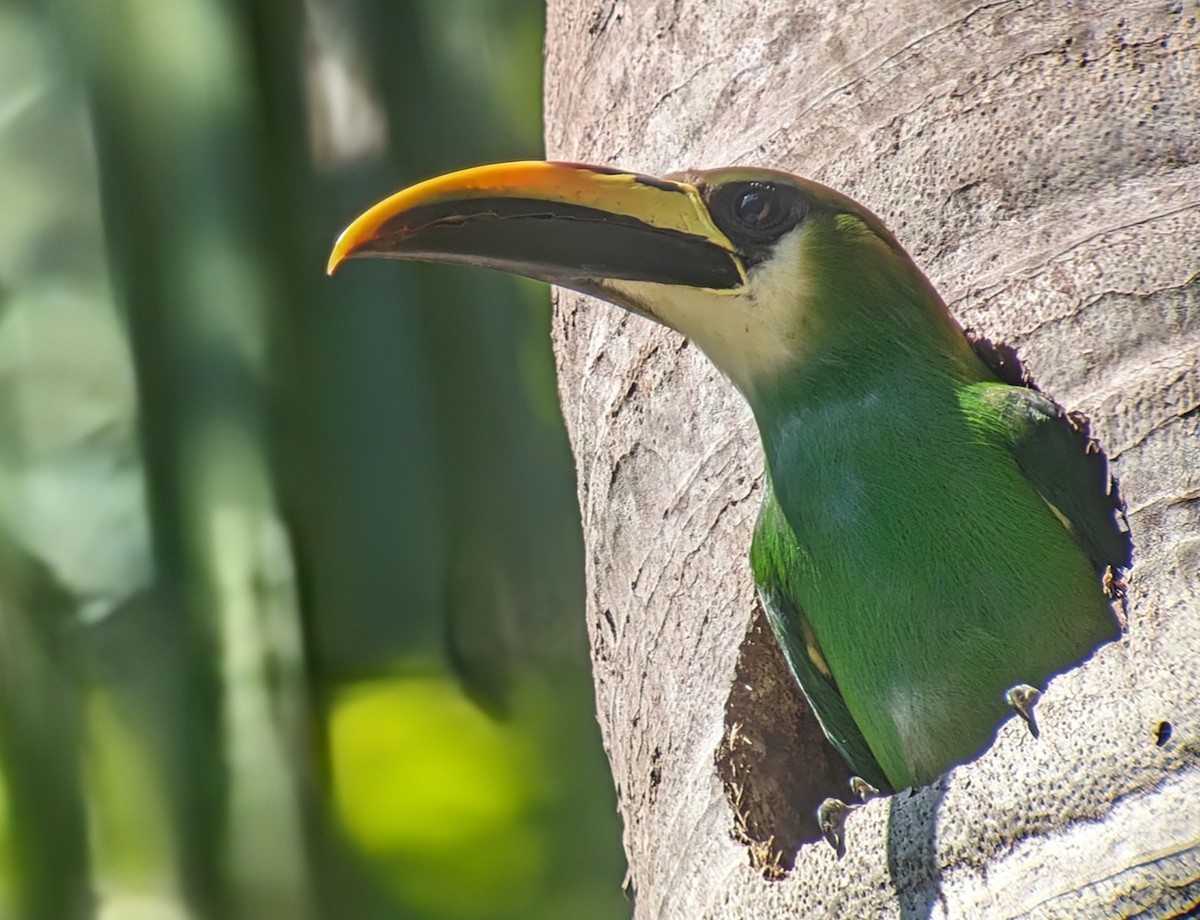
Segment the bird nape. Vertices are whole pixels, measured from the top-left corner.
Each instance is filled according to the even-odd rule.
[[[330,274],[347,258],[376,257],[471,264],[511,272],[591,294],[674,329],[693,340],[745,396],[757,422],[765,455],[767,484],[750,554],[752,570],[775,636],[830,741],[863,780],[882,791],[924,784],[985,750],[1020,698],[1031,709],[1036,689],[1120,634],[1111,601],[1132,553],[1112,479],[1084,429],[1036,389],[1007,381],[982,359],[933,287],[877,216],[849,198],[817,183],[776,171],[740,167],[653,177],[583,164],[524,162],[479,167],[430,180],[399,192],[364,213],[341,234],[329,261]]]

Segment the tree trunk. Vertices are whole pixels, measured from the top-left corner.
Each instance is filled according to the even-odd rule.
[[[645,172],[746,163],[784,168],[839,187],[879,213],[934,281],[964,325],[1015,347],[1041,387],[1068,408],[1087,414],[1120,482],[1135,546],[1124,637],[1052,683],[1039,706],[1040,740],[1010,720],[987,755],[914,794],[876,800],[849,815],[845,859],[813,837],[810,805],[842,781],[771,643],[761,636],[746,558],[763,463],[749,411],[734,390],[690,344],[664,329],[575,295],[560,294],[554,329],[565,413],[576,453],[588,560],[588,612],[599,716],[618,788],[637,917],[1171,917],[1200,899],[1200,604],[1200,127],[1200,29],[1197,4],[1103,0],[1092,4],[836,2],[832,0],[612,0],[602,3],[555,0],[549,10],[546,88],[547,148],[553,158],[616,164]]]

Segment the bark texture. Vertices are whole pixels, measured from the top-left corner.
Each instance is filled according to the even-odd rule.
[[[1194,2],[994,3],[815,0],[554,0],[549,5],[546,90],[548,152],[552,158],[611,163],[647,172],[752,162],[805,174],[847,191],[881,215],[938,286],[964,325],[1015,348],[1041,387],[1065,406],[1088,415],[1120,481],[1135,545],[1125,636],[1051,684],[1039,707],[1040,741],[1013,719],[986,755],[918,793],[875,801],[850,815],[844,860],[804,828],[809,800],[842,779],[752,627],[754,599],[746,557],[763,468],[756,433],[740,398],[691,344],[661,328],[574,295],[560,295],[554,324],[564,408],[577,458],[588,562],[588,611],[599,715],[620,796],[637,917],[1173,917],[1200,898],[1200,285],[1200,12]]]

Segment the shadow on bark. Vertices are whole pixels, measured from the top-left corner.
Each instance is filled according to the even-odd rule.
[[[851,772],[826,738],[786,662],[761,609],[756,606],[738,658],[736,677],[725,706],[725,734],[715,754],[716,766],[735,817],[733,837],[749,847],[751,865],[769,879],[780,879],[793,867],[799,846],[822,839],[815,817],[819,804],[827,797],[847,798]]]
[[[924,920],[931,916],[934,905],[941,900],[941,868],[938,862],[936,843],[936,825],[940,804],[945,794],[944,777],[933,785],[892,795],[889,799],[889,814],[887,830],[887,852],[888,870],[898,895],[901,920]]]

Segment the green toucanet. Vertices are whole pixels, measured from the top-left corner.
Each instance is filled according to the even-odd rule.
[[[1061,409],[1034,389],[1003,381],[973,346],[930,283],[879,219],[853,200],[820,184],[770,170],[737,168],[654,177],[580,164],[525,162],[481,167],[437,178],[401,191],[362,214],[339,238],[328,264],[331,272],[346,258],[362,256],[464,263],[516,273],[600,297],[676,330],[694,341],[743,394],[754,413],[765,453],[767,485],[751,551],[752,571],[775,635],[830,740],[857,774],[881,790],[921,785],[985,750],[1011,709],[1004,696],[1015,685],[1043,686],[1049,677],[1079,662],[1119,632],[1108,591],[1131,551],[1103,457]]]

